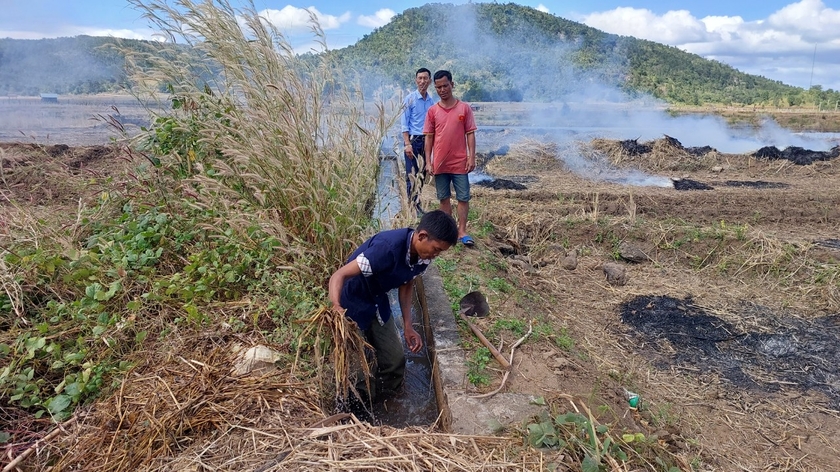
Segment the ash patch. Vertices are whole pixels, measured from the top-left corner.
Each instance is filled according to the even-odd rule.
[[[840,250],[840,239],[828,239],[824,240],[815,241],[815,244],[819,246],[831,249],[835,249]]]
[[[528,188],[524,185],[511,180],[503,179],[493,179],[491,180],[485,180],[477,182],[473,185],[489,188],[496,190],[523,190]]]
[[[695,180],[689,179],[672,179],[673,184],[675,189],[683,191],[688,190],[713,190],[713,187],[701,182]]]
[[[797,165],[809,165],[819,161],[827,161],[840,156],[840,146],[834,146],[830,151],[814,151],[795,146],[791,146],[781,150],[773,146],[766,146],[761,148],[753,154],[756,157],[771,160],[787,160]]]
[[[627,155],[634,156],[638,156],[646,154],[652,152],[652,146],[648,144],[639,143],[637,139],[627,139],[619,142],[620,147]]]
[[[777,316],[765,308],[745,304],[742,314],[744,318],[760,318],[765,332],[750,331],[741,332],[734,326],[694,305],[691,299],[681,300],[665,296],[642,296],[620,306],[622,323],[633,329],[639,338],[663,356],[663,361],[657,362],[657,367],[666,368],[671,364],[692,366],[704,372],[715,372],[736,386],[767,392],[777,391],[781,385],[802,391],[815,390],[827,396],[835,409],[840,405],[840,342],[840,315],[833,315],[812,320]]]
[[[789,184],[778,182],[756,181],[742,181],[728,180],[724,182],[724,186],[733,187],[751,188],[758,189],[773,189],[786,188],[790,186]]]

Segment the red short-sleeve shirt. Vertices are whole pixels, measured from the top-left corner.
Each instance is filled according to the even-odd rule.
[[[476,130],[475,118],[471,108],[467,103],[458,100],[452,108],[444,108],[439,102],[428,110],[423,130],[424,134],[434,134],[434,141],[432,151],[432,159],[433,173],[438,174],[448,173],[455,174],[466,174],[467,147],[466,142],[466,134]]]

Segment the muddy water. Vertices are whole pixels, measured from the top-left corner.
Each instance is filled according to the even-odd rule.
[[[404,347],[407,362],[405,378],[405,387],[401,393],[394,397],[374,405],[374,415],[378,421],[391,426],[400,427],[419,425],[431,425],[438,417],[438,407],[431,379],[431,360],[428,347],[428,341],[425,336],[425,329],[421,329],[423,318],[416,303],[411,312],[415,328],[423,339],[424,346],[420,352],[414,354]],[[382,229],[391,229],[391,217],[400,210],[399,188],[397,178],[402,177],[401,170],[395,159],[383,159],[378,180],[377,196],[373,213],[379,218]],[[404,341],[401,314],[396,289],[388,294],[391,307],[400,335],[400,339]]]

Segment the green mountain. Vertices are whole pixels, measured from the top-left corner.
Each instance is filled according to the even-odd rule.
[[[822,102],[835,103],[840,97],[840,92],[815,87],[806,90],[761,77],[743,73],[727,65],[654,42],[609,34],[588,26],[515,4],[482,3],[461,5],[431,4],[407,10],[351,46],[328,52],[336,67],[353,76],[370,90],[384,84],[412,87],[414,70],[420,67],[451,70],[456,84],[456,94],[469,101],[561,101],[581,98],[610,100],[631,96],[650,95],[673,104],[801,105]],[[71,38],[28,40],[0,39],[0,95],[36,95],[40,93],[74,94],[119,91],[125,84],[124,59],[114,44],[146,52],[158,48],[159,44],[146,41],[83,36]]]
[[[363,71],[377,80],[395,80],[410,87],[415,69],[424,66],[432,70],[447,69],[452,72],[460,95],[467,101],[518,100],[535,101],[555,101],[581,94],[590,98],[607,98],[617,90],[630,95],[648,94],[672,103],[691,104],[715,103],[797,105],[821,100],[834,102],[840,97],[840,93],[816,87],[808,91],[759,76],[743,73],[727,65],[654,42],[610,34],[584,25],[516,4],[481,3],[460,5],[431,4],[407,10],[353,45],[333,52],[338,63],[347,68]]]

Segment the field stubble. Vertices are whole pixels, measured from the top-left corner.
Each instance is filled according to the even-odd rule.
[[[480,243],[500,257],[518,291],[490,298],[496,318],[539,318],[552,327],[555,342],[560,332],[576,341],[571,351],[549,342],[527,344],[507,390],[549,396],[561,392],[589,399],[591,408],[602,408],[604,421],[655,436],[699,470],[825,470],[840,451],[840,398],[837,394],[837,339],[840,334],[840,252],[833,243],[840,228],[840,193],[835,184],[840,168],[834,159],[800,167],[789,162],[713,152],[699,158],[669,147],[665,139],[651,144],[654,152],[629,160],[610,142],[579,143],[584,152],[656,175],[672,175],[706,184],[710,190],[679,191],[673,188],[641,187],[577,176],[558,164],[557,148],[546,143],[528,143],[486,163],[486,171],[494,177],[526,182],[527,190],[493,190],[476,187],[472,203],[478,216],[472,227],[491,228]],[[484,254],[456,250],[458,272],[473,273],[487,267]],[[618,262],[626,271],[626,285],[613,285],[604,280],[604,264]],[[641,393],[645,406],[637,411],[627,410],[624,389]],[[633,263],[625,258],[628,245],[645,256]],[[572,253],[577,257],[576,270],[566,270],[561,263]],[[492,330],[493,316],[483,328]]]
[[[734,365],[727,371],[713,361],[727,345],[758,333],[768,336],[762,346],[797,334],[789,328],[809,324],[836,338],[838,327],[831,317],[840,311],[840,251],[830,243],[840,230],[840,196],[836,184],[840,168],[835,160],[801,166],[742,155],[715,154],[698,163],[683,155],[669,156],[670,172],[711,185],[713,190],[680,192],[672,188],[637,187],[582,178],[563,168],[554,148],[530,142],[484,164],[491,176],[526,181],[526,191],[474,189],[475,217],[471,223],[478,250],[455,249],[440,261],[455,268],[448,276],[451,291],[481,288],[491,301],[491,315],[479,323],[495,343],[510,343],[522,334],[513,329],[535,319],[538,334],[519,348],[506,391],[544,397],[552,414],[585,405],[614,431],[638,431],[673,456],[680,468],[700,470],[829,470],[840,450],[836,372],[818,370],[824,360],[837,366],[836,351],[811,352],[800,364],[772,349],[761,358],[775,362],[750,364],[751,357],[734,350]],[[34,121],[16,124],[28,137],[2,147],[4,195],[31,208],[3,205],[3,217],[20,219],[22,213],[75,215],[80,198],[96,197],[117,173],[132,166],[118,150],[102,151],[99,135],[87,117],[62,131],[34,132]],[[272,425],[269,416],[245,426],[274,434],[309,434],[314,405],[297,419],[280,415]],[[680,337],[697,339],[698,331],[685,331],[686,321],[703,318],[731,329],[733,338],[708,340],[713,351],[680,342]],[[657,304],[670,304],[694,317],[666,320],[658,331],[643,331],[627,321],[632,314],[652,314]],[[208,449],[223,463],[229,451],[248,449],[248,438],[238,433]],[[820,371],[824,385],[810,388],[786,380],[785,370]],[[603,265],[617,260],[627,269],[627,284],[615,287],[604,280]],[[232,385],[223,386],[219,405],[241,416],[243,404],[232,396]],[[630,243],[647,255],[646,261],[630,263],[621,259],[621,243]],[[662,155],[623,163],[656,174]],[[478,448],[464,448],[464,438],[425,435],[426,440],[449,442],[465,456]],[[516,448],[517,441],[494,443],[477,441],[488,458],[507,447]],[[563,462],[563,453],[546,450],[528,464]],[[638,410],[628,409],[624,390],[639,392],[644,400]],[[503,374],[490,370],[488,387],[476,388],[476,394],[494,389]],[[194,370],[211,377],[215,370],[178,362],[185,374]],[[725,183],[758,181],[785,184],[765,188]],[[576,270],[564,269],[560,262],[571,253],[578,257]],[[139,379],[176,382],[169,371]],[[357,426],[343,430],[342,435],[369,435]],[[304,452],[323,443],[308,438],[300,449]],[[270,448],[251,459],[284,453]],[[97,113],[109,110],[107,102],[94,104]],[[274,398],[275,390],[260,393],[259,399]],[[206,419],[214,425],[228,421],[221,417]],[[384,428],[377,434],[406,436]],[[477,350],[464,332],[468,350]],[[0,134],[2,142],[16,139]]]

